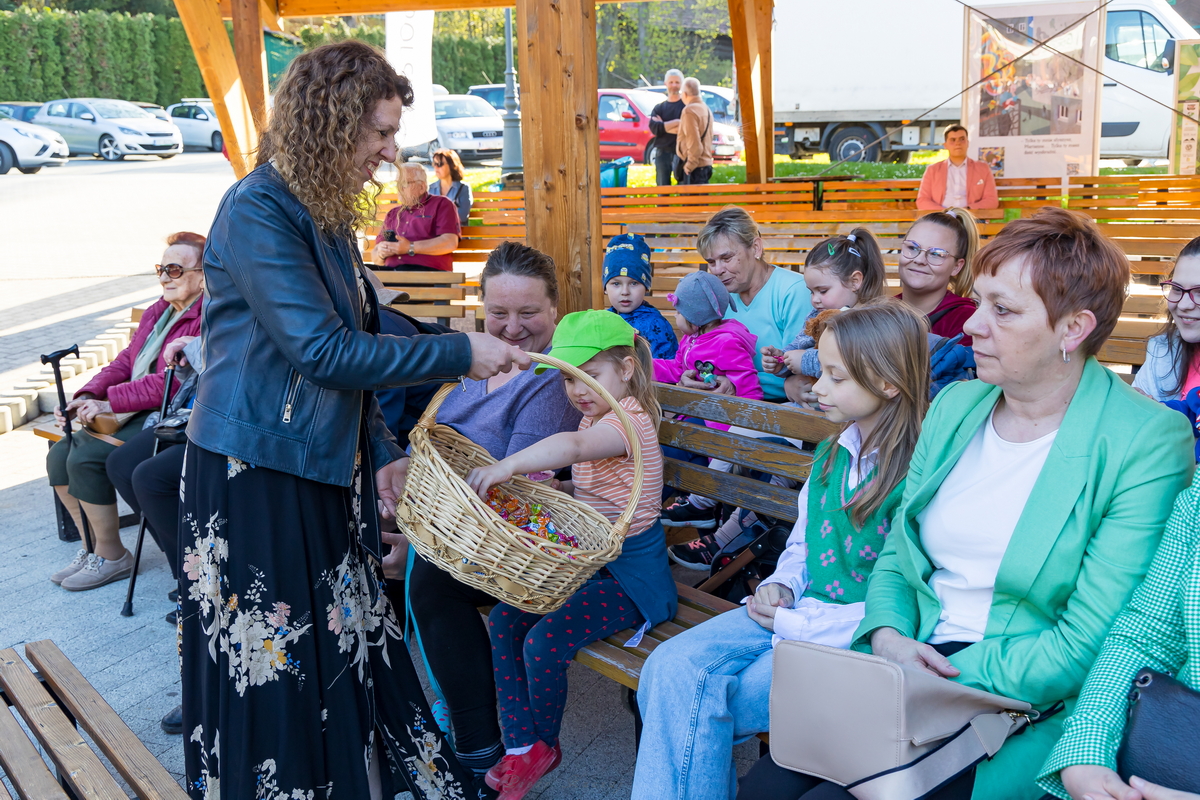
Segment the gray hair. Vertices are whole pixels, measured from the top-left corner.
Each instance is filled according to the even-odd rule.
[[[666,81],[672,77],[678,77],[682,81],[685,77],[682,71],[678,69],[673,68],[667,70],[664,76],[664,85]]]
[[[398,176],[403,176],[405,181],[409,180],[408,176],[410,172],[420,172],[421,176],[420,180],[424,182],[426,175],[425,169],[422,165],[412,161],[408,161],[395,165],[397,166]]]
[[[755,242],[760,239],[761,234],[755,221],[745,209],[735,206],[727,206],[709,219],[698,235],[696,248],[707,259],[709,249],[718,237],[728,237],[748,250],[753,249]]]
[[[700,83],[698,79],[694,77],[688,77],[683,80],[682,89],[682,93],[690,96],[697,97],[701,95]]]

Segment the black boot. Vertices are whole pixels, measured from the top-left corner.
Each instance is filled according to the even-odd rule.
[[[182,709],[182,705],[179,705],[165,715],[160,722],[160,726],[165,733],[176,735],[182,734],[183,728]]]

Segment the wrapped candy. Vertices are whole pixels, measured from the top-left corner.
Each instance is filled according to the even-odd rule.
[[[581,547],[576,538],[570,534],[559,530],[553,522],[551,511],[542,504],[534,502],[526,502],[496,486],[488,491],[487,504],[503,519],[514,526],[545,540],[575,548]]]

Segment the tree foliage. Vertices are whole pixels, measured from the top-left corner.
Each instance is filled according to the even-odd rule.
[[[74,12],[51,8],[33,9],[22,7],[14,11],[0,11],[0,100],[46,101],[66,97],[107,97],[168,105],[186,97],[206,96],[196,61],[179,19],[155,15],[93,10]]]

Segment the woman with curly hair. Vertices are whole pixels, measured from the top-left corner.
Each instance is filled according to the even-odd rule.
[[[255,170],[230,189],[220,204],[203,260],[208,294],[203,319],[205,366],[190,423],[182,492],[181,648],[187,788],[193,798],[380,798],[408,789],[416,798],[476,798],[472,783],[435,727],[383,586],[380,520],[390,520],[406,462],[384,423],[373,391],[432,380],[481,379],[531,362],[522,351],[483,334],[399,337],[378,334],[378,302],[354,243],[353,231],[371,217],[375,167],[396,158],[395,133],[413,90],[378,51],[359,42],[343,42],[318,48],[295,59],[281,82]]]

